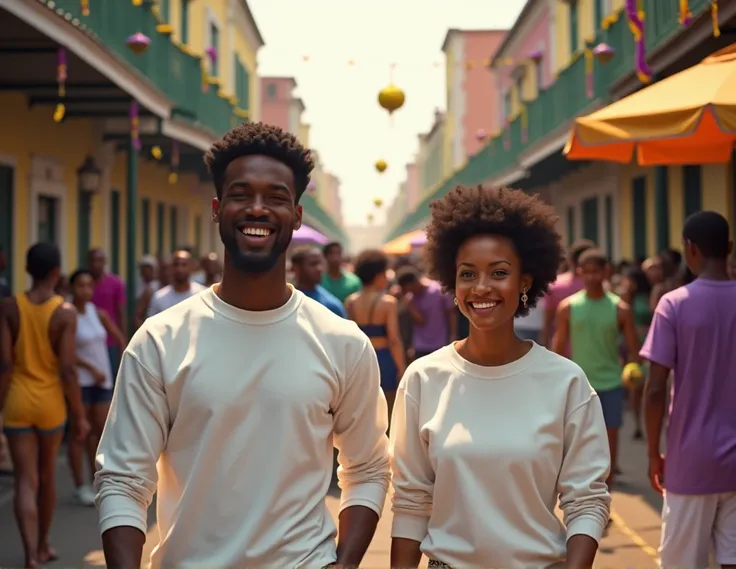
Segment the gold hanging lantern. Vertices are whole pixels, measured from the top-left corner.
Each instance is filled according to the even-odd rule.
[[[382,199],[377,197],[378,198],[374,198],[373,202],[376,208],[380,208],[383,204],[383,200]]]
[[[405,102],[405,94],[401,89],[392,84],[379,91],[378,99],[379,105],[391,114],[401,108]]]
[[[388,166],[386,162],[384,160],[380,159],[375,163],[375,167],[378,172],[382,173],[386,170]]]

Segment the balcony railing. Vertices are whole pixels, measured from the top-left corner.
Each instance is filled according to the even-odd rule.
[[[593,63],[593,96],[586,91],[586,60],[582,54],[577,54],[572,63],[560,73],[553,84],[539,93],[536,99],[526,104],[526,115],[522,114],[514,118],[503,132],[491,140],[459,170],[454,173],[429,195],[388,235],[388,239],[393,239],[415,228],[428,215],[430,202],[444,195],[458,185],[478,184],[490,178],[498,177],[518,166],[518,159],[525,152],[555,133],[562,132],[574,118],[586,112],[596,100],[608,101],[612,86],[633,72],[635,47],[625,14],[621,13],[617,21],[606,30],[599,29],[593,44],[606,43],[615,50],[615,57],[606,64]],[[653,51],[671,39],[682,30],[678,21],[679,11],[677,3],[658,0],[643,0],[646,13],[646,42],[648,51]],[[710,8],[710,0],[691,0],[690,9],[696,17]]]

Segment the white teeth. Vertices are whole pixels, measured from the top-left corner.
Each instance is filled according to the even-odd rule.
[[[269,229],[261,228],[245,227],[241,231],[244,235],[259,236],[269,236],[273,231]]]
[[[471,307],[478,309],[486,309],[494,307],[499,303],[496,302],[492,302],[488,303],[471,303]]]

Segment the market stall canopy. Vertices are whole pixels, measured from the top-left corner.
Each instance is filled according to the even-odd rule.
[[[382,247],[382,251],[388,255],[404,255],[411,252],[415,240],[421,238],[421,236],[425,234],[424,230],[418,230],[403,235],[389,242]]]
[[[701,63],[643,89],[588,116],[575,119],[564,153],[570,160],[597,160],[628,163],[634,159],[642,166],[680,164],[728,163],[736,141],[736,42],[730,46],[704,59]]]
[[[311,243],[323,245],[329,242],[329,239],[324,235],[312,227],[303,224],[299,229],[293,232],[292,242],[298,244],[306,244]]]

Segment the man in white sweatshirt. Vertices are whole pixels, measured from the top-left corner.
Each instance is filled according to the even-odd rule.
[[[157,490],[157,545],[150,560],[153,569],[182,567],[318,569],[331,564],[357,568],[373,536],[389,485],[386,402],[380,388],[379,370],[374,350],[355,324],[336,315],[287,284],[285,252],[303,216],[299,200],[307,186],[314,161],[293,135],[263,123],[246,123],[214,143],[206,158],[218,194],[211,207],[225,250],[222,282],[145,321],[124,353],[108,422],[98,449],[97,498],[105,557],[108,569],[139,569],[147,530],[146,512]],[[333,444],[340,451],[338,477],[342,493],[339,521],[339,544],[335,544],[336,528],[323,501],[330,486]]]

